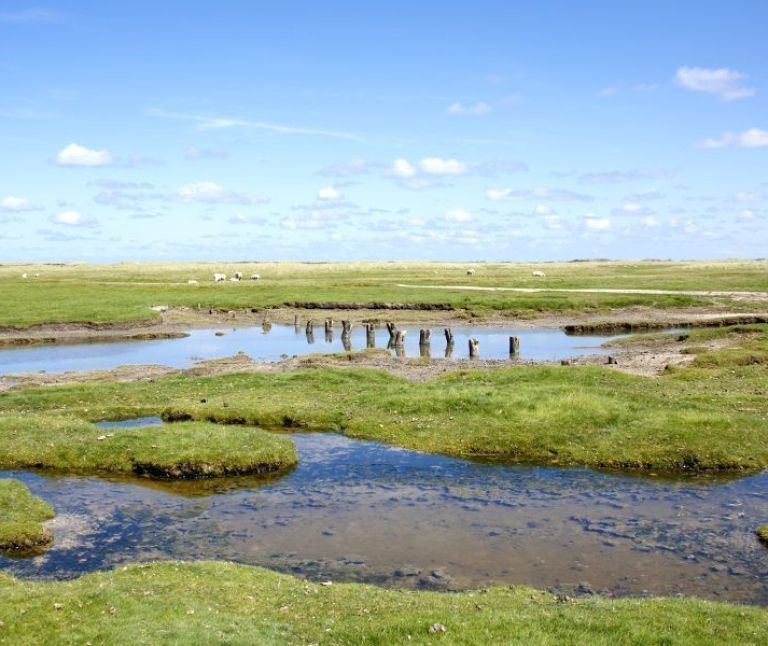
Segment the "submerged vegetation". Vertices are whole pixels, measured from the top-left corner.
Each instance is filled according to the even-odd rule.
[[[492,644],[684,644],[761,644],[768,629],[768,614],[763,609],[687,599],[567,599],[521,586],[460,593],[412,592],[388,590],[361,584],[314,583],[253,567],[211,562],[184,563],[167,562],[124,567],[117,571],[91,574],[70,582],[24,582],[0,574],[0,639],[14,644],[65,643],[123,643],[129,635],[132,644],[166,643],[297,644],[398,644],[405,643]]]
[[[24,555],[40,551],[50,544],[53,538],[52,532],[43,525],[44,521],[54,518],[54,511],[46,502],[34,496],[22,482],[12,479],[0,479],[0,552],[16,555]]]
[[[258,429],[224,427],[207,423],[193,422],[163,426],[103,429],[71,414],[34,415],[12,415],[0,415],[0,468],[9,469],[39,468],[78,473],[98,473],[129,474],[166,479],[215,477],[231,475],[268,473],[293,467],[297,460],[295,446],[289,437],[273,435]]]
[[[10,392],[0,395],[0,431],[7,439],[0,443],[0,465],[29,466],[42,463],[70,468],[98,465],[100,469],[131,469],[146,456],[160,463],[178,463],[182,446],[165,430],[121,431],[107,442],[94,442],[97,431],[86,421],[163,414],[167,420],[196,421],[203,425],[171,425],[172,432],[191,443],[190,451],[225,452],[227,456],[212,461],[254,464],[251,453],[267,435],[248,426],[342,432],[351,437],[381,441],[415,449],[461,457],[612,468],[697,471],[754,470],[768,466],[765,395],[768,384],[768,326],[758,326],[750,335],[725,328],[701,333],[731,335],[736,342],[726,348],[701,352],[691,367],[670,369],[661,378],[636,377],[594,366],[517,366],[487,370],[459,370],[425,383],[413,383],[378,370],[359,368],[305,369],[280,373],[234,374],[214,377],[172,376],[152,382],[86,384]],[[205,433],[206,442],[192,441],[193,433]],[[62,442],[50,447],[50,438],[62,437]],[[209,421],[229,426],[210,427]]]

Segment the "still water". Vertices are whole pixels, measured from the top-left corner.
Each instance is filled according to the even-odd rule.
[[[667,479],[595,472],[585,469],[484,464],[426,454],[330,434],[294,434],[301,462],[287,475],[266,480],[242,478],[175,483],[41,475],[29,472],[2,472],[0,477],[17,477],[56,508],[53,547],[41,556],[16,560],[0,557],[0,568],[24,577],[61,578],[131,562],[158,559],[226,559],[314,578],[369,582],[396,588],[461,589],[520,583],[570,594],[684,595],[768,605],[768,552],[753,536],[754,527],[768,519],[768,473],[737,479]]]
[[[198,329],[190,331],[189,336],[184,338],[122,342],[50,345],[0,350],[0,375],[36,371],[55,372],[111,369],[120,365],[157,364],[180,368],[189,367],[197,361],[225,357],[243,351],[256,361],[276,361],[287,356],[341,352],[347,349],[359,350],[367,346],[365,330],[360,327],[354,328],[346,344],[337,325],[331,336],[326,336],[321,323],[310,337],[303,328],[276,324],[267,327]],[[468,355],[468,338],[479,339],[480,357],[488,359],[509,359],[509,336],[520,336],[520,358],[524,360],[556,360],[583,354],[605,354],[609,351],[599,346],[615,337],[583,336],[570,336],[557,329],[526,329],[479,327],[453,327],[454,345],[449,357],[465,359]],[[418,357],[426,349],[419,346],[419,327],[403,327],[407,332],[403,356]],[[446,357],[446,342],[441,328],[434,328],[432,340],[427,350],[431,357]],[[375,347],[386,349],[390,334],[383,328],[375,331]]]

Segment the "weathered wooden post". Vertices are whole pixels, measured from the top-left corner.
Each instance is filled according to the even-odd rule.
[[[469,347],[469,358],[472,359],[479,357],[479,339],[470,338],[468,343]]]
[[[311,319],[309,319],[306,324],[306,331],[307,335],[312,334],[313,332],[314,325],[314,321]]]
[[[341,337],[344,350],[348,352],[350,352],[352,349],[350,337],[347,335],[342,334],[342,337]]]
[[[610,365],[617,365],[618,363],[617,359],[616,358],[612,356],[608,356],[607,359],[607,364]]]
[[[333,328],[334,322],[332,318],[327,318],[329,319],[326,319],[324,325],[326,334],[327,333],[333,330]]]
[[[445,351],[444,355],[446,359],[450,359],[452,356],[454,348],[454,345],[455,344],[451,343],[446,345]]]
[[[343,338],[344,336],[348,337],[350,335],[352,328],[352,322],[348,320],[342,320],[342,334]]]
[[[294,316],[294,327],[299,327],[300,321],[299,316],[300,315],[296,314]]]
[[[397,330],[395,334],[395,338],[394,345],[397,349],[398,347],[402,348],[404,344],[407,332],[403,330]]]
[[[262,323],[263,326],[268,325],[270,325],[270,321],[269,320],[268,315],[265,311],[263,318]]]
[[[520,349],[520,341],[519,337],[515,336],[509,336],[509,353],[511,356],[515,356],[519,355]]]
[[[325,342],[327,343],[331,343],[333,342],[334,334],[332,329],[329,329],[326,325],[324,333]]]
[[[366,348],[375,348],[375,325],[372,323],[365,323],[366,333]]]
[[[452,332],[451,328],[445,328],[444,331],[446,342],[448,345],[452,345],[454,341],[453,333]]]
[[[430,344],[431,340],[431,336],[432,332],[431,329],[420,329],[420,336],[419,341],[420,345],[426,345]]]
[[[234,310],[230,310],[228,313],[229,317],[232,319],[236,318],[236,313]]]

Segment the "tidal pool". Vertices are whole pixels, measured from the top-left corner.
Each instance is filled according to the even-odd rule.
[[[156,340],[50,345],[0,349],[0,375],[38,371],[55,372],[111,369],[120,365],[157,364],[180,368],[189,367],[197,361],[225,357],[243,351],[256,361],[276,361],[287,356],[342,352],[346,349],[358,350],[366,347],[366,333],[363,327],[354,327],[346,345],[338,325],[330,336],[326,336],[321,320],[312,336],[306,335],[305,328],[274,324],[266,327],[191,329],[188,337]],[[616,337],[596,336],[570,336],[558,329],[521,329],[465,326],[452,328],[454,339],[452,351],[448,354],[442,328],[434,327],[432,340],[428,348],[419,347],[419,327],[403,327],[407,334],[402,356],[418,357],[426,352],[432,357],[464,358],[468,357],[468,338],[479,339],[480,358],[488,359],[509,359],[509,336],[520,336],[520,360],[555,360],[585,354],[606,354],[610,351],[599,346]],[[389,333],[383,328],[375,331],[375,347],[387,348]],[[217,337],[216,332],[225,333]]]
[[[431,455],[330,434],[294,434],[301,463],[291,474],[265,481],[249,478],[173,483],[44,475],[28,472],[1,472],[0,477],[17,477],[56,508],[53,546],[43,555],[19,561],[0,557],[0,568],[22,577],[65,578],[126,563],[159,559],[222,559],[263,566],[315,579],[366,582],[401,588],[462,589],[521,583],[569,594],[650,595],[693,595],[705,598],[768,605],[768,552],[753,536],[753,528],[768,519],[768,473],[737,479],[668,479],[597,472],[585,469],[485,464]]]

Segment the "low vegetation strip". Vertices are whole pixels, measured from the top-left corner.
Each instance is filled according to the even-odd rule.
[[[289,437],[277,436],[255,428],[233,428],[198,422],[140,428],[99,428],[81,418],[70,415],[33,415],[0,415],[0,468],[9,469],[39,468],[70,472],[131,474],[164,479],[201,478],[274,472],[293,467],[297,461],[295,445]]]
[[[104,443],[94,442],[94,430],[85,419],[113,419],[164,413],[165,419],[339,432],[355,438],[375,440],[414,449],[460,457],[607,468],[698,472],[754,470],[768,467],[768,410],[764,404],[768,381],[768,328],[763,325],[756,334],[735,334],[736,345],[698,354],[690,368],[669,370],[660,378],[637,377],[595,366],[520,366],[483,370],[458,370],[424,383],[414,383],[378,370],[361,368],[306,369],[276,373],[232,374],[212,377],[172,376],[150,382],[84,384],[0,393],[1,462],[18,465],[19,455],[32,467],[45,455],[47,463],[77,463],[84,449],[89,463],[109,465],[118,453],[126,470],[135,466],[118,435]],[[212,440],[228,439],[210,444],[196,443],[192,451],[228,450],[254,430],[227,427],[218,432],[203,425]],[[143,445],[147,455],[156,460],[178,461],[177,445],[159,443],[148,433]],[[73,428],[72,437],[50,449],[46,434]],[[66,449],[73,440],[84,442],[84,447]],[[147,447],[157,442],[165,452]],[[79,436],[80,428],[91,434]]]
[[[34,496],[22,482],[14,479],[0,479],[0,552],[15,554],[25,554],[43,549],[53,541],[53,533],[42,524],[54,517],[54,511],[46,502]]]
[[[522,586],[461,593],[411,592],[387,590],[360,584],[314,583],[254,567],[212,562],[185,563],[161,562],[88,575],[73,581],[25,582],[0,574],[0,640],[14,644],[104,643],[163,644],[218,643],[241,644],[420,644],[437,642],[449,644],[590,644],[597,645],[652,644],[696,645],[729,643],[746,645],[762,643],[768,630],[768,613],[764,609],[687,599],[602,599],[568,600]]]

